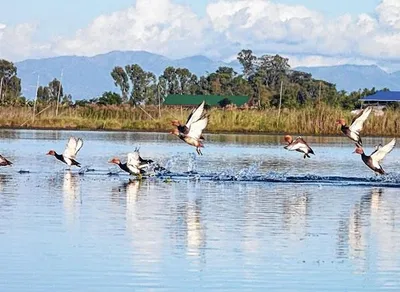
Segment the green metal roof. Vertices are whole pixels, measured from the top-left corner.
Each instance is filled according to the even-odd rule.
[[[207,95],[188,95],[170,94],[165,98],[164,105],[196,105],[200,104],[204,99],[209,106],[219,106],[219,102],[225,98],[227,98],[234,104],[238,106],[242,106],[249,101],[249,96],[229,96]]]

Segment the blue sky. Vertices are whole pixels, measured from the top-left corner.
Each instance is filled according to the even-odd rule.
[[[36,36],[41,40],[61,35],[66,36],[72,36],[76,30],[86,26],[97,16],[128,8],[136,2],[132,0],[67,0],[31,0],[0,0],[0,22],[9,25],[14,25],[25,22],[34,23],[40,25]],[[336,16],[348,13],[354,14],[367,13],[373,13],[380,0],[337,0],[333,1],[325,0],[277,0],[273,2],[285,4],[302,5],[310,9],[319,11],[330,16]],[[213,2],[210,0],[174,0],[174,2],[190,6],[199,15],[204,16],[206,12],[206,4]]]
[[[91,56],[115,50],[144,50],[174,58],[201,55],[220,60],[232,60],[241,49],[250,48],[258,54],[279,54],[289,57],[292,65],[335,65],[348,63],[359,64],[376,64],[388,67],[395,63],[400,67],[400,0],[231,0],[67,0],[38,0],[34,1],[22,0],[0,0],[0,58],[6,58],[15,61],[31,58],[71,55]]]

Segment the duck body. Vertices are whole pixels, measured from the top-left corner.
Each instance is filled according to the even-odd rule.
[[[341,129],[342,133],[352,140],[353,141],[359,145],[362,146],[362,140],[359,133],[351,130],[347,125],[341,125]]]
[[[176,136],[189,145],[196,147],[196,151],[199,155],[203,155],[200,148],[204,148],[203,139],[201,139],[202,135],[201,136],[202,131],[206,126],[208,122],[208,118],[205,114],[202,118],[192,124],[188,133],[186,134],[185,134],[181,132],[177,129],[175,129],[171,132],[170,133]]]
[[[49,154],[47,155],[51,155],[55,156],[55,158],[64,163],[68,165],[69,166],[74,166],[81,167],[81,164],[74,159],[63,156],[65,155],[59,154],[54,151],[54,154]]]
[[[130,175],[134,175],[145,174],[145,170],[143,168],[133,169],[129,167],[127,162],[125,163],[121,163],[119,160],[119,163],[116,163],[120,168],[122,170],[130,174]]]
[[[337,124],[341,125],[341,129],[342,133],[357,144],[357,145],[362,146],[362,140],[360,136],[360,131],[362,131],[364,122],[366,121],[372,110],[372,108],[371,107],[367,107],[356,116],[352,121],[351,125],[349,127],[346,123],[344,119],[340,119],[336,121],[336,125]]]
[[[109,163],[113,163],[119,166],[121,170],[125,171],[131,175],[133,175],[137,176],[141,178],[144,173],[145,175],[147,169],[154,161],[150,159],[143,159],[140,155],[139,150],[137,147],[134,152],[130,153],[128,153],[127,157],[127,161],[124,163],[121,162],[119,158],[113,158],[113,159],[109,161]]]
[[[0,156],[0,166],[10,166],[14,163],[11,162],[7,159],[1,155]]]
[[[293,139],[290,135],[286,135],[284,138],[287,143],[289,143],[283,148],[291,151],[296,151],[304,154],[304,159],[308,157],[309,158],[311,158],[309,154],[311,154],[315,155],[314,151],[312,149],[303,138],[299,136],[294,141]]]
[[[169,133],[176,136],[180,139],[185,142],[189,145],[196,147],[196,151],[199,155],[203,155],[200,148],[204,147],[203,143],[204,139],[202,132],[208,124],[208,115],[204,113],[205,100],[198,107],[193,110],[189,116],[185,125],[183,125],[177,120],[172,120],[172,125],[177,127]]]
[[[199,149],[204,147],[204,146],[202,142],[201,143],[201,139],[197,139],[190,136],[179,133],[178,137],[189,145],[196,147],[196,152],[200,155],[202,155],[201,149]]]
[[[370,154],[369,156],[365,154],[363,148],[360,146],[356,144],[356,148],[354,152],[352,153],[357,153],[361,155],[361,158],[365,165],[366,165],[377,174],[381,174],[381,175],[385,174],[385,172],[382,167],[380,163],[386,155],[392,151],[396,144],[396,140],[395,138],[390,141],[390,142],[383,146],[381,144],[377,146],[376,145],[375,151]]]
[[[82,148],[83,144],[83,140],[80,138],[70,137],[67,143],[65,150],[64,150],[63,154],[59,154],[55,151],[54,150],[50,150],[47,154],[48,155],[54,156],[55,158],[71,167],[72,166],[82,167],[81,166],[81,164],[77,161],[76,160],[76,156],[80,149]]]
[[[379,163],[374,163],[374,161],[371,157],[371,156],[366,155],[364,152],[361,154],[361,158],[364,163],[372,170],[376,173],[381,174],[381,175],[385,174],[385,172],[382,167]]]

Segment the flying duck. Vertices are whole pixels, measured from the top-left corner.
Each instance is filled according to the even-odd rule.
[[[351,125],[347,126],[345,121],[344,119],[340,119],[336,121],[336,125],[337,124],[341,125],[341,131],[348,137],[353,141],[357,143],[360,146],[362,146],[362,140],[360,136],[360,132],[363,128],[363,124],[371,113],[372,109],[371,107],[367,107],[367,108],[360,112],[360,114],[353,119]]]
[[[201,149],[199,148],[204,147],[203,142],[202,136],[202,132],[207,125],[208,121],[208,116],[204,114],[201,118],[194,122],[190,124],[188,132],[186,134],[182,132],[180,132],[177,127],[172,131],[169,133],[177,136],[182,140],[188,144],[193,146],[196,147],[196,152],[200,155],[202,155]]]
[[[13,162],[11,162],[1,155],[0,156],[0,166],[6,166],[10,165],[11,167],[12,163]]]
[[[291,135],[285,135],[284,139],[288,144],[283,148],[291,151],[297,151],[303,153],[304,153],[304,160],[306,157],[310,158],[309,154],[315,154],[311,148],[301,136],[297,137],[294,141]]]
[[[354,152],[352,153],[357,153],[361,155],[362,161],[371,169],[377,174],[385,174],[385,172],[380,164],[380,162],[386,155],[392,151],[396,144],[396,140],[394,137],[389,143],[383,146],[380,143],[379,145],[375,147],[375,151],[369,156],[365,154],[363,148],[360,146],[356,144],[356,148]]]
[[[171,123],[174,126],[176,126],[179,132],[185,135],[187,135],[189,132],[190,125],[195,122],[202,118],[203,113],[205,104],[205,101],[204,101],[200,104],[194,109],[192,111],[188,117],[186,124],[181,124],[179,120],[172,120]],[[200,139],[204,141],[204,138],[201,134]]]
[[[80,138],[70,137],[66,145],[66,147],[63,153],[64,154],[59,154],[54,151],[55,150],[50,150],[47,154],[47,155],[51,155],[57,157],[55,158],[59,160],[64,163],[65,163],[69,166],[74,166],[81,167],[80,163],[76,161],[76,156],[79,150],[82,148],[83,144],[83,140]]]
[[[137,147],[134,152],[130,153],[128,153],[127,158],[127,162],[123,163],[121,162],[119,158],[114,158],[109,161],[109,163],[112,163],[117,165],[124,171],[132,175],[135,175],[141,178],[143,174],[145,174],[146,173],[145,168],[146,168],[154,161],[150,160],[146,160],[140,157],[139,149]]]

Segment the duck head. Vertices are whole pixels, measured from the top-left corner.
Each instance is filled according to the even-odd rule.
[[[179,136],[179,130],[177,129],[175,129],[171,131],[168,133],[174,135]]]
[[[356,145],[356,147],[354,151],[352,152],[358,154],[363,154],[364,153],[363,148]]]
[[[293,139],[292,136],[288,135],[286,135],[285,134],[284,139],[288,144],[292,143]]]
[[[113,158],[108,162],[111,163],[119,165],[121,162],[119,158]]]
[[[345,120],[343,119],[338,119],[336,122],[337,125],[345,126],[346,124]]]
[[[173,126],[180,126],[181,125],[179,121],[177,120],[172,120],[171,123]]]
[[[57,153],[53,150],[50,150],[46,155],[51,155],[53,156]]]

